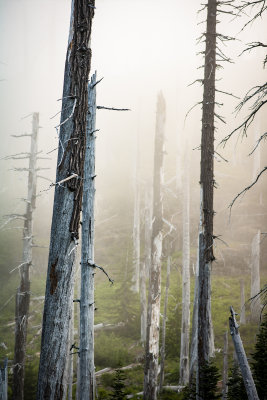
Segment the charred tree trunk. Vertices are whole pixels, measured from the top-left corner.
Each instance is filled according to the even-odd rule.
[[[249,400],[259,400],[259,399],[254,382],[250,368],[247,359],[243,345],[240,335],[238,331],[238,326],[235,317],[236,313],[234,311],[232,307],[230,307],[231,315],[229,318],[230,335],[231,334],[234,345],[235,351],[240,369],[243,379],[247,394]]]
[[[37,139],[39,127],[39,113],[33,113],[30,156],[29,163],[28,189],[26,210],[23,234],[23,254],[22,265],[20,271],[21,279],[19,288],[17,289],[15,315],[15,341],[14,358],[13,381],[13,400],[24,400],[24,382],[25,366],[26,352],[27,332],[30,297],[30,268],[32,264],[33,227],[33,214],[36,204],[36,196],[37,174],[36,170],[37,154]]]
[[[189,381],[189,352],[190,330],[190,229],[189,225],[190,217],[190,196],[189,173],[190,164],[189,159],[188,149],[186,149],[183,190],[183,254],[182,277],[182,312],[181,335],[180,362],[180,372],[179,385],[187,385]]]
[[[0,369],[0,400],[7,400],[8,398],[8,359],[6,358],[4,362],[3,369],[1,366]]]
[[[213,218],[214,212],[213,208],[214,166],[214,118],[215,96],[216,45],[216,24],[217,4],[217,0],[208,0],[207,11],[206,45],[205,54],[204,77],[204,89],[202,107],[202,127],[201,150],[201,171],[200,176],[201,208],[200,222],[199,243],[199,284],[198,315],[198,347],[197,380],[197,393],[198,400],[203,400],[203,379],[201,366],[209,360],[211,340],[211,312],[210,301],[211,293],[210,274],[212,261],[214,260],[213,251]]]
[[[163,167],[164,145],[165,106],[165,101],[161,92],[158,97],[157,105],[156,128],[155,138],[154,159],[153,199],[153,216],[152,233],[151,256],[151,265],[149,277],[149,289],[148,302],[147,325],[146,348],[145,357],[144,386],[144,400],[155,400],[157,396],[158,358],[159,358],[159,327],[160,323],[161,271],[162,241],[163,210],[162,201]]]
[[[227,400],[228,386],[227,381],[228,383],[228,331],[226,331],[224,335],[224,341],[223,360],[223,368],[222,387],[222,398],[223,400]]]
[[[161,391],[163,386],[164,380],[164,376],[165,356],[165,352],[166,332],[166,323],[167,317],[168,297],[169,286],[170,276],[171,256],[168,256],[167,263],[167,269],[166,284],[165,291],[164,310],[162,322],[162,340],[161,353],[160,374],[160,378],[159,391]]]
[[[139,175],[139,139],[137,136],[136,145],[136,152],[134,174],[134,209],[133,232],[133,275],[132,284],[133,282],[132,289],[134,293],[139,293],[140,275],[140,198]]]
[[[70,31],[66,59],[62,103],[61,121],[60,126],[58,160],[55,189],[53,213],[50,242],[45,301],[44,307],[42,336],[37,396],[38,400],[49,399],[54,400],[63,398],[66,393],[66,388],[63,382],[66,362],[70,311],[73,298],[74,263],[79,231],[83,186],[83,172],[85,148],[85,139],[88,99],[87,87],[91,61],[91,51],[89,44],[91,33],[92,20],[94,13],[94,0],[72,0]]]
[[[79,348],[80,362],[80,400],[93,400],[95,391],[94,384],[94,290],[94,209],[95,187],[94,181],[95,175],[95,137],[94,133],[95,129],[96,105],[96,72],[92,77],[89,86],[88,111],[87,132],[85,158],[84,179],[82,222],[82,248],[81,271],[81,285],[80,308],[80,344]]]
[[[256,323],[259,323],[261,308],[260,297],[256,295],[260,292],[260,230],[258,230],[252,241],[251,256],[251,299],[252,297],[251,304],[251,320]]]
[[[241,279],[240,282],[240,325],[245,325],[246,323],[246,316],[245,299],[245,284],[244,279]]]

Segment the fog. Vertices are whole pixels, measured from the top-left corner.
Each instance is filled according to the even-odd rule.
[[[166,182],[175,177],[177,150],[181,152],[187,139],[190,148],[191,164],[191,184],[192,246],[195,246],[199,205],[199,150],[201,127],[201,108],[197,107],[185,118],[187,111],[196,103],[201,101],[202,89],[198,84],[188,85],[203,75],[201,52],[204,44],[196,44],[196,38],[200,36],[204,28],[205,13],[196,14],[200,4],[196,0],[188,2],[151,0],[97,0],[92,35],[92,71],[97,70],[98,78],[104,78],[97,88],[97,104],[103,106],[129,108],[129,112],[97,111],[97,127],[100,131],[97,136],[96,175],[96,224],[122,208],[130,221],[133,211],[133,178],[136,136],[140,137],[141,178],[144,185],[151,181],[153,162],[153,143],[157,92],[162,90],[167,104],[165,177]],[[56,159],[57,136],[55,128],[61,115],[51,119],[60,110],[62,91],[65,57],[69,26],[70,0],[45,1],[37,0],[0,0],[1,50],[0,65],[1,158],[29,149],[29,138],[14,139],[11,135],[31,132],[31,112],[40,112],[39,150],[52,160],[41,160],[39,166],[51,169],[42,171],[43,175],[55,181]],[[239,252],[243,264],[250,253],[250,242],[257,229],[265,230],[266,221],[266,176],[262,176],[257,186],[236,203],[229,220],[229,204],[241,190],[252,182],[255,156],[248,157],[258,136],[264,132],[267,116],[262,112],[257,117],[249,132],[248,139],[236,134],[225,147],[216,147],[218,152],[230,162],[224,162],[219,155],[215,161],[215,178],[219,188],[215,192],[215,234],[222,235],[223,240],[230,241],[229,248],[218,242],[218,263],[225,263],[224,253],[231,254],[232,248]],[[263,53],[260,49],[240,56],[245,43],[264,40],[267,28],[259,21],[241,32],[242,17],[232,21],[232,16],[222,16],[218,31],[229,36],[238,36],[238,41],[229,41],[222,50],[235,61],[217,72],[217,88],[242,98],[251,87],[264,82],[264,72],[262,68]],[[27,173],[11,171],[13,167],[26,166],[25,162],[1,160],[1,216],[23,209],[24,205],[18,200],[26,194],[27,182]],[[53,199],[53,189],[49,189],[49,182],[40,179],[38,185],[39,198],[37,204],[35,230],[43,242],[48,243]],[[226,125],[217,120],[216,145],[239,124],[247,113],[247,108],[237,116],[233,112],[239,100],[219,93],[216,100],[224,105],[217,110],[225,119]],[[256,153],[261,152],[261,167],[266,160],[266,152],[263,143]],[[173,198],[170,206],[166,204],[166,214],[175,207]],[[45,254],[42,259],[42,269],[46,269]],[[182,207],[177,198],[177,211]],[[188,165],[181,165],[181,174]],[[261,248],[267,248],[264,240]]]

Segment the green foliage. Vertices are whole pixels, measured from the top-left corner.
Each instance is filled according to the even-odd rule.
[[[166,329],[166,340],[165,345],[167,358],[172,358],[177,359],[180,352],[180,343],[181,337],[180,339],[181,329],[181,308],[178,302],[178,297],[179,299],[177,288],[172,296],[172,291],[170,291],[168,310],[167,316]]]
[[[247,399],[247,396],[246,391],[241,373],[239,368],[237,364],[235,362],[233,368],[230,369],[230,376],[228,382],[228,390],[227,399],[230,400],[243,400]]]
[[[25,400],[35,400],[36,396],[37,388],[38,368],[37,364],[35,363],[27,363],[25,369],[25,373],[24,392],[24,396]]]
[[[265,314],[262,323],[261,323],[255,346],[255,351],[253,354],[253,358],[252,367],[255,383],[259,397],[262,400],[267,399],[267,314]]]
[[[200,367],[201,380],[200,384],[201,386],[201,390],[203,394],[203,398],[206,400],[212,400],[219,399],[220,395],[216,392],[218,391],[217,384],[220,376],[218,370],[218,369],[211,360]]]
[[[116,369],[115,374],[114,380],[112,385],[113,391],[114,392],[110,395],[110,399],[119,400],[124,400],[126,399],[125,388],[125,381],[126,377],[124,371],[120,369]]]
[[[182,400],[195,400],[196,396],[196,387],[195,378],[194,378],[191,383],[192,384],[188,385],[183,389],[182,394]]]
[[[109,367],[115,368],[121,365],[125,365],[129,364],[132,360],[131,361],[131,356],[127,350],[127,346],[123,346],[121,338],[117,336],[113,333],[109,333],[101,332],[96,336],[95,345],[95,363],[97,366],[102,368]]]

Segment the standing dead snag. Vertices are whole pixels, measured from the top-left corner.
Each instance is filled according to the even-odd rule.
[[[55,191],[49,255],[46,290],[43,319],[43,326],[38,383],[37,396],[38,400],[49,399],[54,400],[64,398],[66,391],[66,386],[64,382],[64,373],[68,351],[67,347],[69,327],[69,318],[73,296],[73,289],[75,250],[77,246],[83,186],[83,172],[85,148],[85,139],[88,99],[87,87],[91,61],[91,50],[89,46],[94,8],[94,0],[72,0],[71,17],[68,47],[66,56],[62,105],[61,122],[57,128],[60,130],[59,135],[58,166],[57,165],[56,183],[76,173],[77,177],[65,181],[63,186],[55,185]]]
[[[13,380],[13,400],[24,400],[24,380],[25,370],[26,348],[27,335],[28,319],[30,299],[30,268],[32,265],[33,228],[33,214],[36,203],[36,196],[37,174],[36,170],[37,154],[37,139],[39,127],[39,113],[34,112],[33,115],[31,141],[31,150],[29,156],[28,194],[27,195],[26,212],[24,221],[23,236],[23,254],[22,263],[20,269],[20,274],[21,278],[19,287],[17,290],[15,312],[15,340],[14,357]]]
[[[132,284],[133,282],[132,289],[134,293],[139,293],[140,285],[140,195],[139,172],[139,139],[138,132],[136,142],[136,154],[134,164],[134,208],[133,231],[133,271]]]
[[[240,369],[243,379],[247,394],[249,400],[259,400],[259,399],[254,382],[248,362],[240,335],[238,331],[238,325],[235,318],[236,313],[234,312],[233,307],[230,307],[231,316],[229,318],[229,322],[230,332],[234,345],[235,351]]]
[[[252,241],[251,252],[251,307],[250,305],[251,311],[251,320],[257,323],[259,322],[261,309],[260,299],[257,295],[260,291],[260,238],[261,234],[260,230],[258,230]]]
[[[200,220],[199,243],[199,274],[198,297],[198,350],[197,373],[197,396],[198,400],[203,400],[203,383],[202,368],[209,359],[210,352],[211,320],[210,298],[211,294],[210,275],[212,261],[214,260],[213,249],[213,219],[214,213],[213,209],[214,165],[214,138],[215,94],[216,47],[216,26],[217,0],[208,0],[207,7],[206,47],[205,52],[204,77],[203,85],[204,87],[202,107],[202,123],[200,189]]]
[[[157,396],[158,358],[159,358],[159,332],[160,318],[161,276],[162,237],[163,217],[162,195],[163,175],[164,138],[164,131],[166,107],[163,95],[159,92],[157,104],[156,127],[155,137],[154,160],[153,195],[153,212],[151,256],[151,264],[149,276],[149,290],[148,299],[147,322],[147,328],[144,377],[144,400],[155,400]]]
[[[95,272],[93,267],[94,263],[94,209],[95,187],[95,134],[96,102],[96,72],[91,79],[88,90],[89,94],[88,99],[88,112],[86,141],[84,178],[82,224],[81,277],[80,314],[80,337],[79,354],[80,358],[79,367],[79,400],[93,400],[95,391],[94,384],[94,289],[94,276]]]

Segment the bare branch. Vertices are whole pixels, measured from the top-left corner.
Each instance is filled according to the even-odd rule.
[[[267,135],[267,132],[265,132],[257,141],[255,146],[252,151],[248,154],[249,156],[252,155],[259,145],[261,141],[266,139]]]
[[[102,109],[116,111],[131,111],[131,110],[126,108],[126,109],[115,108],[111,107],[100,106],[96,106],[97,109]]]
[[[98,264],[92,263],[88,260],[87,263],[90,267],[97,268],[101,270],[107,277],[108,279],[111,283],[112,285],[114,282],[115,281],[111,279],[108,274],[104,269],[103,267],[96,265]]]

